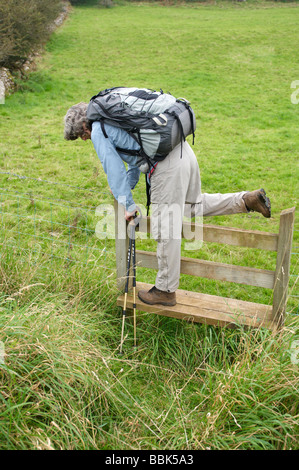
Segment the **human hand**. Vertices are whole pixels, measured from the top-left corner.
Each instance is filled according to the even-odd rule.
[[[136,215],[136,210],[130,212],[126,210],[125,211],[125,219],[130,222],[132,220],[133,220]]]

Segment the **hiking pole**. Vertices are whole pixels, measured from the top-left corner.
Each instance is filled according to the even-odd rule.
[[[122,354],[122,347],[124,339],[124,328],[126,313],[127,298],[128,292],[129,283],[130,269],[131,258],[132,244],[132,239],[130,236],[129,243],[128,253],[127,260],[127,268],[126,283],[125,288],[124,303],[122,317],[122,322],[121,339],[120,350],[120,354]]]
[[[136,347],[136,265],[135,232],[136,227],[139,223],[140,217],[141,216],[137,217],[137,211],[135,215],[129,224],[130,229],[129,240],[129,244],[127,260],[127,270],[125,290],[123,311],[122,322],[121,341],[120,350],[120,354],[122,354],[122,349],[124,338],[124,329],[126,313],[127,299],[129,284],[130,275],[131,257],[133,262],[133,310],[134,332],[134,347]]]
[[[134,347],[136,347],[137,346],[136,341],[136,258],[135,231],[135,226],[134,220],[131,226],[132,249],[133,272],[133,312],[134,332]]]

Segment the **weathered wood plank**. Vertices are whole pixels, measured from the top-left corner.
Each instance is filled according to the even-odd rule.
[[[212,279],[237,283],[273,289],[274,285],[274,271],[266,270],[214,262],[196,259],[187,258],[181,257],[181,273],[191,275]],[[155,253],[137,250],[136,252],[137,266],[155,269],[158,269],[157,259]]]
[[[259,231],[254,231],[225,227],[209,225],[203,225],[203,238],[204,242],[210,242],[252,248],[256,248],[271,251],[277,251],[278,236],[277,234]]]
[[[177,303],[174,307],[157,306],[159,305],[151,306],[141,302],[137,297],[137,309],[143,311],[190,321],[209,324],[219,326],[225,326],[235,324],[240,324],[255,327],[265,326],[271,329],[272,325],[270,318],[271,316],[271,306],[224,298],[210,295],[178,290],[176,291]],[[137,283],[137,291],[144,289],[148,290],[151,286],[144,283]],[[127,298],[127,306],[132,307],[133,303],[133,299],[130,294]],[[123,306],[123,296],[120,296],[117,302],[119,306]]]
[[[273,322],[274,320],[279,327],[284,323],[288,291],[290,268],[291,250],[292,244],[294,223],[295,207],[282,211],[280,217],[280,221],[278,245],[276,267],[274,283],[273,300]]]
[[[245,316],[251,317],[254,315],[262,314],[263,317],[269,320],[272,318],[272,305],[261,304],[230,298],[223,297],[209,294],[205,294],[198,292],[192,292],[184,290],[179,290],[179,302],[188,305],[192,305],[199,302],[203,308],[214,309],[229,314],[239,314],[241,313]]]
[[[262,249],[270,251],[277,251],[278,241],[278,234],[259,231],[248,230],[204,224],[203,227],[203,241],[210,243],[228,244],[228,245]],[[145,233],[151,233],[151,224],[150,217],[145,217],[141,219],[138,231]],[[183,224],[182,235],[187,232],[185,228],[189,225],[185,223]],[[195,231],[195,224],[191,223],[191,230]]]

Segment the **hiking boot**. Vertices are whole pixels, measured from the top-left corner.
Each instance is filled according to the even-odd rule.
[[[138,296],[141,301],[147,304],[152,305],[158,304],[166,306],[172,306],[176,305],[176,296],[175,292],[171,293],[165,292],[158,289],[154,286],[148,291],[142,290],[138,291]]]
[[[261,190],[251,191],[253,192],[248,192],[244,194],[243,199],[245,203],[245,205],[248,211],[255,211],[261,213],[264,217],[269,218],[271,217],[271,205],[270,200],[266,195],[264,189],[259,189]]]

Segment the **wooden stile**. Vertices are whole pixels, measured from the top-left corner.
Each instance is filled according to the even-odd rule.
[[[151,313],[219,326],[245,325],[252,327],[266,327],[272,329],[279,328],[284,322],[288,291],[291,250],[293,233],[295,208],[283,210],[280,216],[279,234],[211,225],[203,225],[203,243],[218,243],[277,252],[276,267],[275,271],[267,270],[183,257],[181,259],[181,273],[185,274],[241,284],[273,289],[273,305],[266,305],[188,291],[177,290],[177,304],[173,307],[151,306],[144,303],[137,299],[137,309]],[[127,240],[123,240],[123,234],[126,233],[125,224],[120,221],[118,215],[116,219],[116,246],[118,286],[121,291],[123,290],[126,267]],[[153,269],[158,269],[156,254],[149,252],[137,250],[137,266]],[[149,217],[145,217],[140,221],[138,230],[141,232],[150,233],[151,227],[151,221]],[[137,282],[137,289],[150,289],[150,285]],[[130,294],[127,299],[127,308],[132,308],[133,302]],[[123,302],[123,296],[119,295],[117,303],[121,306]],[[122,235],[119,240],[117,234],[120,230]],[[119,215],[116,202],[115,209]]]

